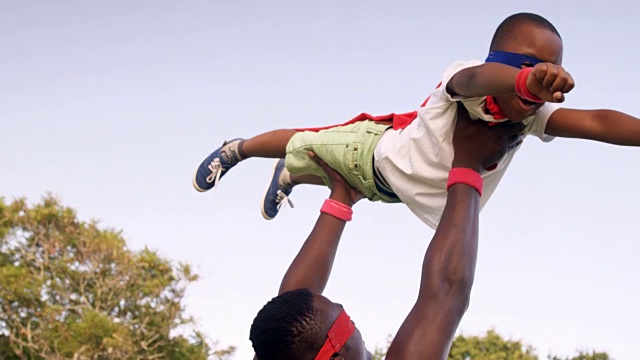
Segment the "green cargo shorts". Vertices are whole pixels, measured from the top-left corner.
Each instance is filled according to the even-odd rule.
[[[360,121],[349,125],[338,126],[316,132],[310,131],[299,132],[292,137],[286,146],[286,166],[290,173],[297,175],[310,174],[320,176],[326,185],[331,186],[327,174],[308,156],[308,151],[312,151],[347,180],[350,185],[364,194],[364,196],[373,201],[394,202],[399,201],[380,193],[376,188],[374,179],[373,168],[374,150],[381,136],[390,126],[381,124],[371,121]]]

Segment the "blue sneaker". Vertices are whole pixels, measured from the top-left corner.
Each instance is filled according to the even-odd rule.
[[[284,159],[278,159],[274,165],[272,178],[264,196],[261,206],[262,215],[267,221],[275,218],[282,207],[287,203],[292,209],[294,205],[288,197],[293,189],[293,185],[289,183],[285,183],[282,178],[283,171],[286,171]]]
[[[244,139],[237,138],[229,141],[225,141],[222,146],[210,154],[197,168],[192,181],[193,187],[200,192],[205,192],[216,186],[222,176],[226,174],[229,170],[239,162],[240,158],[237,151],[228,149],[222,150],[225,146],[236,141],[240,141]]]

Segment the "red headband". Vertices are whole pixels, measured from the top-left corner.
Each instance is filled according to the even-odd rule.
[[[354,331],[355,327],[350,318],[343,309],[329,330],[327,335],[327,339],[315,358],[315,360],[329,360],[333,354],[339,351],[348,340]]]

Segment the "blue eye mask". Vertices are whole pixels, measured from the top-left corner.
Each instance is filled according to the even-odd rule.
[[[495,62],[500,63],[514,67],[520,69],[526,67],[532,67],[541,62],[544,62],[541,60],[527,55],[509,52],[501,51],[491,51],[485,61],[486,62]]]

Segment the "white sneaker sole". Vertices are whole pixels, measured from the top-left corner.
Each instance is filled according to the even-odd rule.
[[[196,178],[197,173],[198,169],[197,168],[193,176],[192,180],[192,184],[195,190],[197,190],[199,192],[205,192],[209,190],[202,189],[197,185]]]

